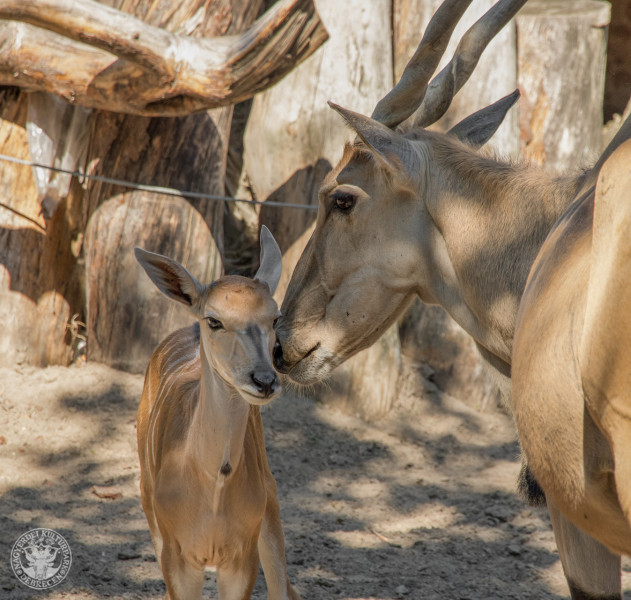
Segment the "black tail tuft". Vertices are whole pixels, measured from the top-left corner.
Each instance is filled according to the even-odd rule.
[[[522,457],[522,464],[517,483],[517,491],[522,500],[529,506],[546,506],[546,500],[545,493],[539,485],[525,460]]]

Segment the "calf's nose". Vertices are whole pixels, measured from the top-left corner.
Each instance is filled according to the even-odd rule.
[[[272,371],[255,371],[251,373],[251,380],[258,391],[266,398],[272,395],[276,390],[278,386],[278,379],[276,374]]]

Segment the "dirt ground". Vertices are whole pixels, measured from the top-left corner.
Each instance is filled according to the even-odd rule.
[[[372,424],[341,413],[312,399],[289,392],[263,411],[269,461],[278,483],[290,576],[305,600],[349,599],[551,599],[567,598],[568,594],[545,510],[525,507],[513,492],[520,461],[510,418],[496,406],[482,410],[442,393],[408,364],[403,380],[400,401],[386,419]],[[162,598],[165,590],[138,496],[139,469],[135,444],[135,414],[143,377],[121,373],[95,363],[79,367],[0,369],[0,599]],[[58,586],[46,592],[31,590],[16,580],[9,565],[10,549],[21,534],[38,527],[56,530],[69,542],[74,558],[69,576]],[[95,486],[111,486],[122,493],[118,499],[100,498],[90,490]],[[623,583],[631,598],[631,562],[625,561]],[[213,573],[208,573],[204,597],[216,597]],[[261,600],[267,596],[261,573],[253,598]]]

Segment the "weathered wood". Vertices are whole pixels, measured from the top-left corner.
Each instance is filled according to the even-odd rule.
[[[33,2],[7,0],[0,3],[0,19],[16,20],[21,23],[0,22],[0,84],[9,84],[56,94],[71,102],[98,109],[149,116],[183,115],[239,102],[272,85],[319,47],[328,38],[311,0],[280,0],[248,30],[238,34],[212,38],[196,39],[205,14],[214,14],[211,8],[196,0],[182,3],[184,8],[142,9],[135,18],[128,3],[123,12],[94,0],[40,0]],[[171,24],[165,28],[142,21],[143,14],[153,19],[163,11]]]
[[[134,245],[166,255],[176,250],[189,270],[199,275],[200,281],[207,283],[220,277],[222,268],[219,253],[209,226],[200,212],[183,199],[173,199],[145,194],[133,194],[128,198],[114,195],[99,206],[91,218],[86,231],[85,252],[89,354],[89,358],[126,371],[141,373],[147,368],[148,356],[162,339],[177,328],[190,325],[192,317],[181,307],[167,300],[142,274],[132,252]],[[221,217],[221,212],[211,206],[204,208],[216,219]]]
[[[355,0],[342,4],[333,0],[326,0],[317,5],[330,38],[325,46],[277,85],[254,99],[249,125],[246,130],[244,159],[248,180],[257,199],[295,203],[316,204],[318,189],[323,177],[339,158],[344,142],[352,136],[338,115],[328,107],[327,101],[331,100],[368,114],[378,99],[386,93],[392,85],[390,19],[390,1],[382,0],[368,3]],[[262,208],[260,220],[268,226],[284,252],[300,236],[315,217],[316,213]]]
[[[101,183],[90,183],[84,201],[84,209],[89,216],[86,226],[85,248],[88,358],[137,372],[144,369],[158,339],[187,321],[185,313],[177,311],[150,286],[131,285],[130,280],[139,275],[132,253],[134,245],[141,245],[146,249],[170,256],[212,279],[221,275],[220,254],[223,242],[223,204],[211,201],[197,201],[193,204],[183,200],[155,197],[147,192],[123,190]],[[218,194],[223,193],[224,177],[231,109],[227,108],[180,118],[147,118],[99,113],[95,125],[95,131],[109,132],[109,136],[93,140],[90,157],[100,157],[96,173],[160,185]]]
[[[518,62],[519,86],[522,93],[520,104],[520,118],[522,153],[523,157],[552,171],[562,171],[590,166],[602,151],[603,96],[606,53],[606,29],[610,16],[610,3],[591,0],[531,0],[517,17],[518,37]]]
[[[29,167],[0,161],[0,315],[3,325],[0,335],[0,365],[6,366],[25,363],[41,366],[58,363],[66,364],[71,360],[74,349],[70,333],[66,327],[73,314],[81,312],[83,304],[79,282],[73,275],[77,266],[77,232],[67,216],[76,206],[78,186],[72,185],[69,195],[56,215],[46,222],[42,217],[32,173]],[[27,115],[27,96],[17,88],[0,89],[0,147],[2,152],[26,160],[30,159],[25,127]]]
[[[273,88],[255,97],[245,140],[245,166],[248,180],[257,199],[309,204],[317,204],[317,191],[325,175],[339,158],[344,142],[353,138],[337,114],[328,107],[327,99],[369,114],[378,100],[392,87],[390,14],[390,1],[382,0],[367,3],[359,0],[343,3],[327,0],[317,4],[330,39],[323,48]],[[396,327],[391,329],[380,343],[361,353],[337,369],[331,381],[317,393],[319,398],[371,418],[379,417],[391,407],[397,397],[396,378],[401,364]],[[309,237],[316,213],[289,209],[262,208],[260,221],[270,228],[283,251],[283,275],[277,296],[281,299],[292,271]]]
[[[463,118],[517,89],[516,50],[515,26],[511,23],[502,29],[486,48],[470,78],[453,100],[448,112],[432,127],[446,132]],[[407,62],[416,49],[422,34],[435,11],[441,5],[441,0],[394,0],[393,17],[393,38],[395,79],[399,79]],[[517,157],[519,153],[518,112],[512,109],[487,146],[505,155]],[[441,70],[450,60],[462,35],[479,18],[494,4],[494,0],[474,0],[455,29],[445,54],[438,65],[437,72]]]
[[[488,407],[495,407],[499,398],[496,382],[483,362],[472,338],[439,306],[429,306],[416,299],[401,320],[399,329],[402,355],[419,367],[423,376],[433,383],[442,391],[465,400],[470,405],[482,410]]]

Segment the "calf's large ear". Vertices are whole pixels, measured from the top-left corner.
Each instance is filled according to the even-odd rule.
[[[147,251],[136,246],[134,252],[136,258],[147,274],[160,291],[170,298],[192,308],[199,299],[203,291],[203,286],[181,265],[177,261],[162,255]]]
[[[280,280],[282,269],[282,255],[278,245],[269,229],[264,224],[261,229],[260,238],[260,245],[261,249],[260,260],[260,265],[258,270],[253,279],[266,283],[272,295],[274,293]]]

